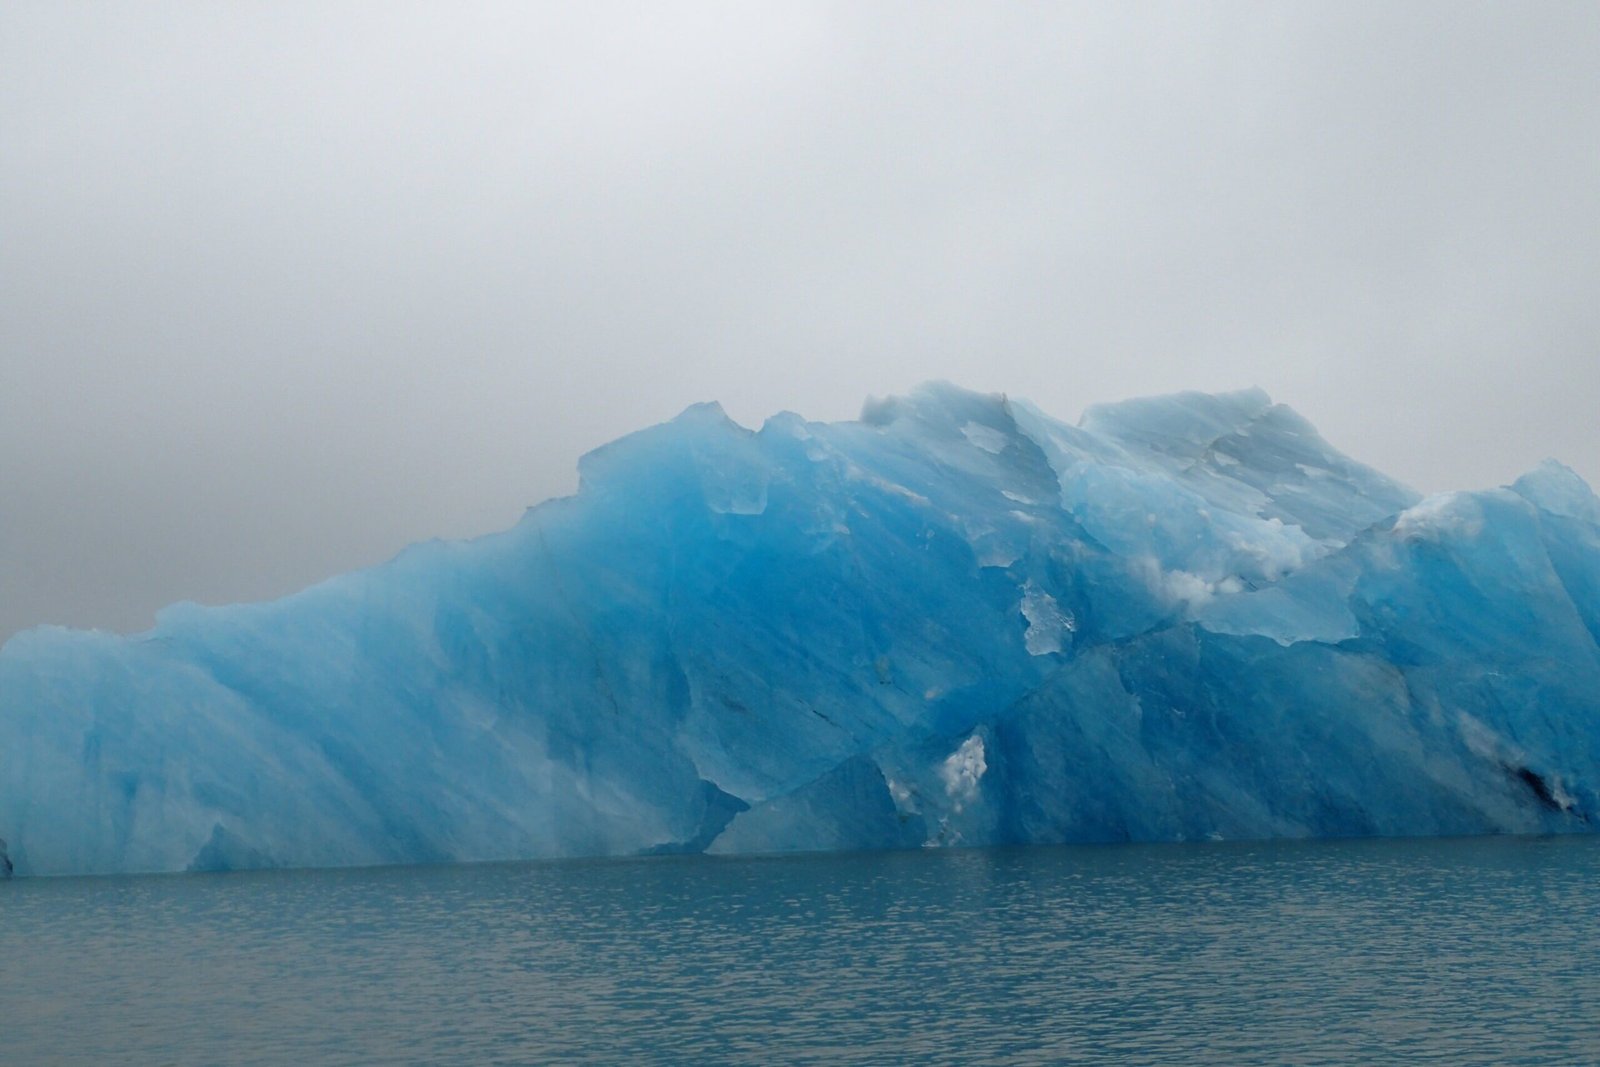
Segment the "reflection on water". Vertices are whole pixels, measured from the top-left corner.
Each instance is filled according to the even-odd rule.
[[[692,857],[460,867],[0,882],[0,1063],[367,1063],[728,1062],[1095,1063],[1600,1062],[1600,839],[1498,839],[1044,848],[733,859]]]

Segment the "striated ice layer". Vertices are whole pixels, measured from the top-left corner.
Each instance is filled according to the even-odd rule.
[[[1585,831],[1600,814],[1600,505],[1574,472],[1549,462],[1504,489],[1423,498],[1331,448],[1303,418],[1259,392],[1174,396],[1096,407],[1071,427],[1023,403],[936,385],[867,405],[859,422],[816,424],[782,413],[753,433],[708,404],[584,456],[578,494],[539,506],[510,531],[467,543],[421,543],[390,562],[264,605],[168,608],[150,632],[130,637],[46,627],[15,636],[0,655],[0,855],[21,874],[456,861],[575,855],[1230,837]]]

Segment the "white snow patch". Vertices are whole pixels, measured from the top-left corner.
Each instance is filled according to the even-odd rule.
[[[1211,599],[1214,594],[1214,585],[1198,575],[1184,570],[1173,570],[1162,575],[1161,590],[1171,601],[1184,603],[1192,607],[1203,604]]]
[[[1195,610],[1207,605],[1215,596],[1240,593],[1246,588],[1244,583],[1237,575],[1225,575],[1214,580],[1184,569],[1164,570],[1154,556],[1144,556],[1134,561],[1134,567],[1155,595],[1170,605]]]
[[[1482,531],[1484,520],[1480,505],[1470,492],[1452,491],[1433,495],[1404,511],[1396,518],[1393,528],[1394,535],[1405,540],[1422,540],[1438,542],[1448,537],[1474,538]]]
[[[954,803],[954,810],[959,814],[965,805],[976,799],[978,786],[987,769],[985,747],[981,737],[975,734],[966,739],[940,766],[939,773],[948,795]]]
[[[1232,532],[1225,538],[1228,545],[1240,558],[1233,562],[1242,569],[1252,569],[1262,577],[1274,579],[1298,570],[1327,554],[1328,545],[1310,538],[1299,524],[1285,524],[1276,516],[1253,523],[1249,536],[1243,532]]]

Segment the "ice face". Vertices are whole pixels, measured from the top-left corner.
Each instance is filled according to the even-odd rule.
[[[1187,394],[1092,408],[1072,427],[1020,402],[936,385],[866,405],[859,421],[821,425],[784,413],[752,432],[708,404],[584,456],[579,493],[535,508],[512,530],[467,543],[422,543],[389,562],[263,605],[168,608],[150,632],[128,637],[47,627],[17,635],[0,652],[0,834],[19,875],[499,859],[543,856],[1183,838],[1587,830],[1600,810],[1600,503],[1576,474],[1552,462],[1505,489],[1422,498],[1331,448],[1301,417],[1261,393]]]

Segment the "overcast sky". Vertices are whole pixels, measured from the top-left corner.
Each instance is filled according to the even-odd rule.
[[[42,621],[138,630],[164,602],[261,599],[391,555],[410,541],[504,528],[537,500],[571,491],[581,452],[709,398],[749,426],[784,408],[823,420],[855,417],[863,400],[934,378],[1025,397],[1070,420],[1089,403],[1151,393],[1260,385],[1313,420],[1333,443],[1423,490],[1502,484],[1549,454],[1600,479],[1600,4],[837,4],[624,5],[0,3],[0,635]]]

